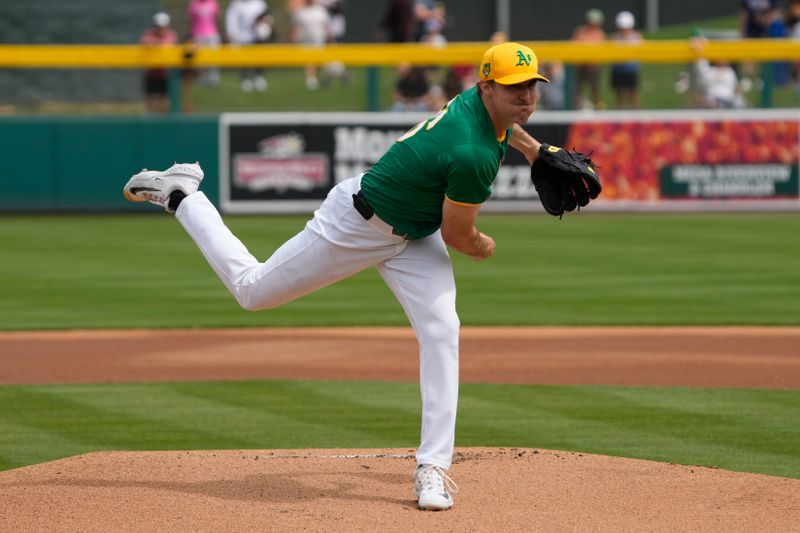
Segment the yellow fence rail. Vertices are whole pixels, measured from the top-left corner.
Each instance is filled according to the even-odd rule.
[[[438,47],[422,44],[340,44],[317,48],[274,44],[240,47],[232,46],[192,49],[182,46],[151,48],[135,45],[0,45],[0,68],[89,68],[194,67],[214,66],[225,67],[292,67],[338,61],[350,66],[391,66],[403,62],[420,65],[477,64],[488,43],[459,43]],[[608,63],[626,60],[636,60],[647,63],[685,63],[704,57],[711,60],[762,61],[795,61],[800,59],[800,42],[787,39],[745,39],[728,41],[708,41],[700,51],[685,40],[646,41],[628,46],[609,42],[592,44],[557,41],[526,42],[539,56],[540,61],[561,61],[567,63]]]

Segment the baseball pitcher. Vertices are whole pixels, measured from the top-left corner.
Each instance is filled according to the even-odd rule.
[[[532,166],[532,178],[547,212],[557,216],[585,205],[600,193],[601,185],[589,158],[536,141],[521,128],[535,109],[537,83],[549,81],[538,73],[538,61],[532,49],[515,42],[489,47],[479,64],[479,83],[451,100],[434,116],[416,125],[401,137],[370,170],[335,186],[302,231],[283,244],[265,261],[260,263],[225,225],[216,208],[198,188],[204,174],[198,164],[177,164],[164,171],[143,171],[133,176],[124,187],[125,198],[135,202],[149,201],[173,212],[231,294],[247,311],[277,307],[374,265],[403,307],[418,339],[422,406],[421,442],[417,452],[414,485],[420,509],[449,510],[456,485],[447,474],[453,455],[458,389],[459,318],[456,312],[456,287],[447,247],[481,261],[493,256],[496,241],[475,227],[481,206],[491,195],[492,185],[509,145],[523,153]]]

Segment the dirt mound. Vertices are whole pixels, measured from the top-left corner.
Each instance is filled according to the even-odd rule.
[[[412,488],[413,450],[290,450],[274,451],[98,452],[0,473],[0,530],[5,531],[334,531],[552,531],[556,530],[667,531],[796,531],[800,520],[800,480],[578,453],[512,448],[488,449],[458,448],[451,473],[460,486],[453,511],[435,513],[416,510]]]

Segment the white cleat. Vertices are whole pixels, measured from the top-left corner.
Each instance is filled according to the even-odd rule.
[[[419,509],[437,511],[450,509],[454,503],[449,491],[458,492],[458,487],[452,479],[440,467],[432,465],[419,465],[415,472],[415,492],[418,498],[418,505]]]
[[[148,201],[162,207],[169,213],[175,212],[169,208],[170,193],[180,189],[187,196],[197,191],[204,174],[198,163],[184,163],[176,164],[164,171],[150,171],[145,169],[141,172],[131,177],[123,189],[124,196],[131,202],[139,202]]]

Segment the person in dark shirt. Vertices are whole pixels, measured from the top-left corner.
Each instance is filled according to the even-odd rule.
[[[380,26],[384,31],[389,42],[409,42],[413,40],[416,27],[416,21],[414,13],[414,4],[413,0],[390,0],[387,6],[380,24]]]

